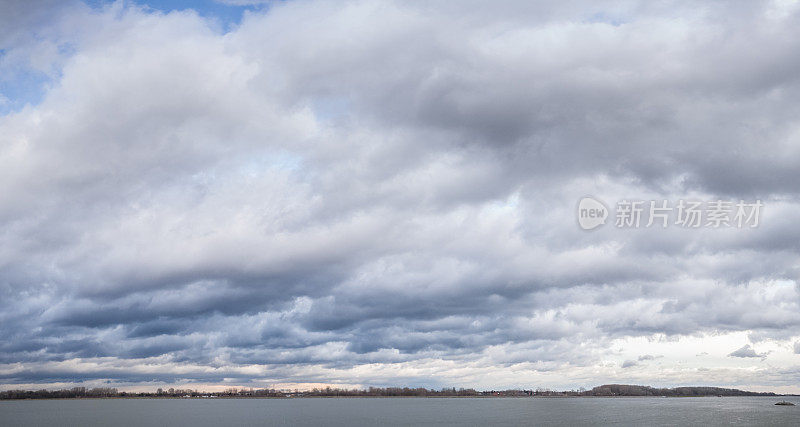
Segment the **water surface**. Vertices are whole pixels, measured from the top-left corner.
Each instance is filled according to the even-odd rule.
[[[292,399],[93,399],[0,401],[0,425],[67,426],[234,426],[318,426],[385,425],[396,426],[451,425],[633,425],[663,426],[674,425],[761,425],[765,426],[800,425],[800,398],[786,398],[799,406],[790,407],[773,405],[782,398],[748,397],[644,398],[314,398]]]

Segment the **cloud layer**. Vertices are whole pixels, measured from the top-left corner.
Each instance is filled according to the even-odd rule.
[[[243,384],[312,383],[571,387],[613,380],[668,384],[740,385],[780,389],[800,384],[798,263],[800,172],[799,79],[800,13],[795,5],[773,2],[656,5],[504,2],[500,4],[296,1],[246,13],[240,25],[227,31],[193,11],[160,12],[119,2],[94,9],[77,2],[48,15],[44,5],[8,3],[25,22],[0,34],[0,70],[15,70],[15,76],[41,75],[41,99],[23,103],[4,95],[9,110],[0,120],[0,382],[10,385],[104,380],[123,385],[191,382]],[[575,224],[575,202],[588,193],[607,201],[625,199],[761,199],[766,207],[756,229],[581,229]]]

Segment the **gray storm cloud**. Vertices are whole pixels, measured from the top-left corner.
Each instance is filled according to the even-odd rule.
[[[523,367],[530,382],[582,368],[622,366],[627,372],[604,371],[605,378],[623,378],[656,362],[636,349],[613,365],[606,362],[621,343],[652,337],[665,341],[704,334],[752,333],[790,349],[800,325],[798,203],[800,172],[799,110],[800,12],[779,2],[652,5],[631,3],[502,2],[498,4],[297,1],[249,13],[227,33],[192,11],[165,13],[118,3],[94,9],[76,2],[49,16],[24,3],[8,3],[27,23],[0,34],[7,41],[0,68],[57,69],[41,101],[0,116],[0,379],[7,384],[109,379],[122,384],[185,381],[314,381],[421,384],[516,384],[514,376],[495,376],[509,367]],[[607,201],[629,198],[676,200],[685,197],[764,200],[761,227],[750,230],[621,230],[608,226],[588,233],[576,227],[574,203],[588,193]],[[793,354],[777,362],[791,373],[781,378],[757,377],[749,371],[692,371],[667,378],[667,382],[798,384],[798,358]],[[747,345],[729,354],[735,358],[766,357]]]
[[[751,347],[752,346],[748,344],[734,351],[729,354],[730,357],[747,358],[761,358],[766,356],[766,353],[758,353]]]

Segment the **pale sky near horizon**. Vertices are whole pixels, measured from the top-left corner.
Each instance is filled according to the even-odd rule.
[[[214,389],[228,386],[298,388],[307,385],[578,389],[611,382],[660,386],[705,385],[800,394],[800,5],[792,1],[668,2],[510,1],[150,1],[8,0],[0,2],[0,389],[107,385],[137,391],[167,386]],[[589,194],[612,209],[622,200],[761,201],[758,227],[617,227],[613,217],[593,231],[581,230],[576,219],[577,202]]]

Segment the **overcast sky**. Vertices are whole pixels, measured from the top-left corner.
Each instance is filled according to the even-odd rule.
[[[790,1],[673,2],[273,1],[188,2],[12,0],[0,3],[0,383],[2,388],[96,385],[151,389],[164,385],[283,387],[321,383],[366,386],[578,388],[613,382],[662,386],[709,385],[800,393],[800,6]],[[588,194],[612,207],[620,200],[761,200],[759,227],[615,227],[613,220],[590,232],[577,226],[576,203]]]

